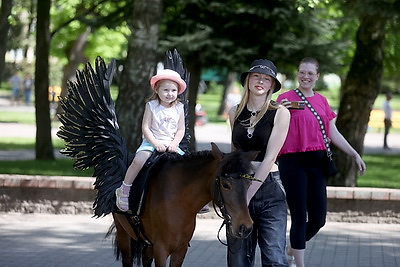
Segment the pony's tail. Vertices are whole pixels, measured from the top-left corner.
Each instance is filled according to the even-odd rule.
[[[115,257],[118,262],[119,258],[120,260],[121,252],[118,245],[118,239],[116,233],[116,227],[114,222],[109,228],[109,229],[105,236],[106,239],[111,237],[112,235],[112,241],[114,253]]]
[[[136,265],[141,266],[142,264],[142,257],[144,249],[146,246],[145,242],[141,241],[137,241],[132,238],[130,238],[130,242],[131,254],[133,261]],[[121,251],[118,245],[118,238],[116,234],[116,230],[115,223],[113,223],[110,227],[107,233],[106,232],[105,238],[109,238],[113,235],[113,240],[112,240],[114,252],[115,257],[118,262],[121,259],[122,255],[121,256]]]
[[[139,266],[142,266],[142,258],[144,250],[147,245],[142,241],[140,240],[138,241],[131,238],[131,251],[134,263]]]

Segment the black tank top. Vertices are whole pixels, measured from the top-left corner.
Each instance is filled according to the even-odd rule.
[[[275,115],[276,115],[277,109],[269,109],[257,124],[251,137],[248,134],[247,130],[246,125],[252,113],[245,107],[239,116],[234,123],[232,134],[232,142],[233,146],[237,149],[241,149],[244,151],[260,151],[255,160],[260,162],[264,159],[269,139],[273,128]],[[240,122],[245,122],[244,125]]]

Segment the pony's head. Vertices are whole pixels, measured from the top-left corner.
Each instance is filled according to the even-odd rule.
[[[214,143],[212,143],[212,153],[219,163],[213,199],[215,204],[220,208],[227,227],[227,233],[238,238],[245,238],[251,233],[252,227],[252,223],[247,204],[247,191],[250,184],[249,174],[251,169],[251,161],[254,160],[259,152],[257,151],[245,152],[239,150],[226,154],[222,153]]]

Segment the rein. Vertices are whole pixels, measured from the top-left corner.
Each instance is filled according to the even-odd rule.
[[[222,195],[220,186],[221,184],[221,179],[224,177],[228,177],[229,175],[230,174],[225,174],[223,175],[219,175],[216,177],[213,195],[213,200],[215,200],[217,195],[217,200],[219,205],[216,206],[216,201],[213,201],[213,207],[218,217],[219,217],[224,220],[223,221],[219,229],[217,234],[217,238],[222,245],[228,246],[228,244],[223,242],[220,238],[220,232],[225,224],[227,228],[232,222],[231,217],[227,212],[224,204],[224,200]],[[254,178],[254,176],[247,174],[240,174],[239,177],[241,178],[259,182],[264,183],[261,180]],[[217,206],[219,206],[220,212],[218,211]]]

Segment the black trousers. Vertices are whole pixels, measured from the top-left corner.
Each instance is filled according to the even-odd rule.
[[[327,210],[326,175],[325,177],[322,161],[325,151],[318,151],[284,154],[279,157],[279,168],[282,182],[286,192],[286,196],[291,218],[290,241],[292,248],[297,249],[305,249],[306,242],[318,233],[319,229],[325,225]]]

